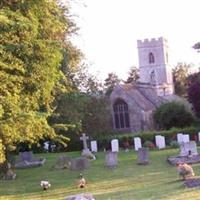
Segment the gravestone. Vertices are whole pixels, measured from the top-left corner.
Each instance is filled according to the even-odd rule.
[[[59,156],[56,163],[53,167],[55,169],[69,169],[71,165],[72,158],[67,156]]]
[[[134,146],[136,151],[138,151],[139,148],[142,148],[141,139],[142,138],[136,137],[134,139]]]
[[[196,143],[195,141],[189,141],[191,142],[182,143],[180,146],[180,156],[191,156],[198,155]]]
[[[155,136],[156,146],[158,149],[164,149],[166,147],[165,142],[165,137],[160,135],[156,135],[158,136]]]
[[[147,148],[139,148],[137,152],[137,156],[138,160],[137,158],[137,163],[143,165],[149,164],[149,149]]]
[[[93,152],[97,152],[98,151],[97,146],[97,141],[91,141],[91,151]]]
[[[117,152],[113,152],[109,151],[107,153],[106,151],[105,162],[105,166],[109,168],[113,168],[117,167],[118,163],[118,157]]]
[[[177,141],[180,145],[183,141],[183,134],[182,133],[178,133],[177,136]]]
[[[182,138],[183,137],[182,139],[184,144],[185,143],[186,143],[190,141],[189,136],[188,134],[183,134]]]
[[[198,132],[198,141],[200,141],[200,132]]]
[[[15,164],[15,168],[24,168],[35,167],[44,165],[44,164],[46,160],[45,158],[34,158],[33,156],[33,152],[31,151],[24,151],[26,152],[21,152],[19,153],[19,157],[16,161]]]
[[[77,171],[81,171],[89,168],[89,160],[85,157],[77,157],[79,158],[75,158],[71,160],[71,162],[70,167],[69,165],[70,170]]]
[[[76,195],[72,195],[65,198],[65,200],[96,200],[94,199],[92,194],[78,194]]]
[[[200,185],[200,178],[192,178],[185,180],[184,185],[189,188],[195,187],[199,187]]]
[[[113,139],[111,142],[111,148],[112,152],[119,152],[119,144],[118,139]]]
[[[87,137],[85,133],[84,134],[83,132],[82,137],[80,137],[80,140],[84,141],[83,142],[83,147],[82,154],[80,155],[84,156],[89,159],[95,159],[95,157],[89,149],[87,145],[87,139],[89,139],[88,135]]]
[[[43,145],[43,147],[45,151],[45,152],[49,152],[50,145],[49,141],[45,141]]]

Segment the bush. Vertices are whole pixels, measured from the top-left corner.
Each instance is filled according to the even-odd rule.
[[[158,125],[160,129],[166,129],[168,130],[173,127],[177,127],[182,128],[188,126],[189,126],[194,122],[194,118],[193,115],[185,105],[181,103],[177,102],[173,101],[175,102],[171,102],[163,104],[155,111],[154,115],[154,119],[155,121]]]
[[[174,148],[178,148],[179,146],[178,142],[174,140],[170,142],[170,147]]]
[[[151,149],[155,148],[155,144],[153,142],[146,140],[148,141],[145,141],[143,145],[145,146],[143,147],[147,147]]]

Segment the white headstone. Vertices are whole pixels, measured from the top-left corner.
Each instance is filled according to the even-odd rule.
[[[157,135],[156,137],[155,135],[156,145],[158,149],[162,149],[166,147],[165,142],[165,137],[160,135]]]
[[[198,132],[198,141],[200,141],[200,132]]]
[[[180,145],[183,141],[183,134],[182,133],[178,133],[177,136],[177,141]]]
[[[191,142],[182,143],[180,146],[180,156],[189,156],[198,155],[196,143],[195,141],[189,141]]]
[[[91,151],[93,152],[97,152],[98,151],[97,148],[97,141],[91,141]]]
[[[87,139],[89,139],[88,135],[87,137],[85,133],[83,133],[82,136],[81,138],[80,136],[80,140],[84,141],[83,142],[83,150],[88,150],[87,143]]]
[[[138,151],[139,148],[142,148],[141,139],[142,138],[136,137],[134,139],[134,146],[136,151]]]
[[[184,143],[189,142],[190,141],[189,136],[188,134],[183,134],[183,138],[182,139]]]
[[[119,150],[119,144],[118,139],[113,139],[111,142],[111,146],[112,152],[118,152]]]

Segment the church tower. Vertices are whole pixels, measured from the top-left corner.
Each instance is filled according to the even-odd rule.
[[[174,92],[172,73],[172,71],[168,58],[168,43],[166,39],[161,37],[162,38],[154,39],[154,38],[150,40],[146,39],[143,41],[139,40],[137,41],[139,60],[139,65],[140,77],[139,81],[140,83],[145,85],[149,85],[155,88],[156,91],[158,96],[163,96],[172,95]]]

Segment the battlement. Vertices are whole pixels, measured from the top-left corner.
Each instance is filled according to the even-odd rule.
[[[166,45],[169,46],[167,45],[168,43],[168,42],[165,38],[161,37],[157,38],[154,38],[141,40],[137,40],[137,44],[138,48],[145,47],[153,47],[157,46]]]

